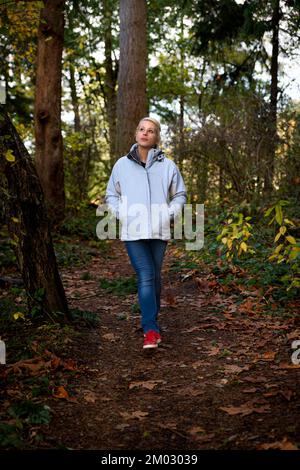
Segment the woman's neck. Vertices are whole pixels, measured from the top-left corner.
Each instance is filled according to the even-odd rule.
[[[142,162],[146,163],[147,159],[148,151],[149,153],[150,148],[144,147],[142,147],[138,146],[138,151],[140,158]]]

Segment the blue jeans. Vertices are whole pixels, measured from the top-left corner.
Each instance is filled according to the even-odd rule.
[[[161,269],[165,252],[167,245],[167,241],[156,239],[141,239],[132,241],[125,241],[126,248],[132,265],[137,275],[138,285],[138,297],[142,316],[141,320],[143,331],[145,332],[152,330],[159,332],[159,328],[157,322],[157,318],[160,308],[161,280]]]

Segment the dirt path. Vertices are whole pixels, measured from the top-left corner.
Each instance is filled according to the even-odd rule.
[[[227,449],[288,448],[300,446],[299,369],[290,362],[292,339],[300,339],[300,331],[294,319],[260,316],[255,290],[250,290],[244,294],[244,302],[238,307],[234,290],[224,289],[207,273],[188,275],[169,271],[170,264],[179,253],[173,245],[168,247],[163,271],[164,285],[160,318],[164,341],[162,346],[153,351],[143,351],[139,317],[131,313],[131,306],[137,301],[134,294],[119,298],[99,288],[99,277],[114,278],[134,275],[121,241],[114,241],[109,257],[95,259],[85,270],[90,273],[91,280],[82,280],[82,270],[64,276],[71,307],[100,313],[100,327],[84,331],[81,339],[73,345],[74,357],[80,366],[81,372],[73,381],[74,401],[51,398],[49,404],[54,412],[54,417],[46,433],[47,446],[61,445],[74,449],[166,449],[170,450]],[[81,293],[77,299],[76,289]]]

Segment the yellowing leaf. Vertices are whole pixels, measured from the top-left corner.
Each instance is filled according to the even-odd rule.
[[[284,222],[290,225],[295,227],[295,224],[291,221],[288,219],[286,218],[285,217]]]
[[[23,313],[21,312],[17,312],[13,314],[13,318],[16,320],[18,320],[20,318],[23,320],[25,320],[25,317]]]
[[[296,244],[296,241],[294,237],[292,236],[288,236],[287,235],[286,240],[290,242],[288,243],[295,244]]]
[[[275,237],[274,239],[274,243],[275,241],[276,243],[281,236],[282,235],[280,231],[279,231]]]
[[[243,241],[240,245],[241,251],[242,249],[245,253],[246,252],[248,247],[247,248],[247,244],[244,242]]]
[[[15,160],[15,156],[13,154],[11,149],[10,149],[6,151],[5,156],[6,160],[10,162],[14,162]]]
[[[276,213],[275,218],[279,225],[283,224],[282,223],[283,217],[282,210],[281,206],[277,205],[276,207],[275,205],[275,211]]]
[[[280,232],[283,236],[285,234],[287,229],[286,226],[281,226],[279,229]]]

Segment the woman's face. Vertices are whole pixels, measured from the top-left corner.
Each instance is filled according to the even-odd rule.
[[[146,121],[146,120],[140,122],[138,128],[136,132],[136,141],[140,147],[150,148],[157,144],[158,139],[157,132],[155,126],[151,121]]]

